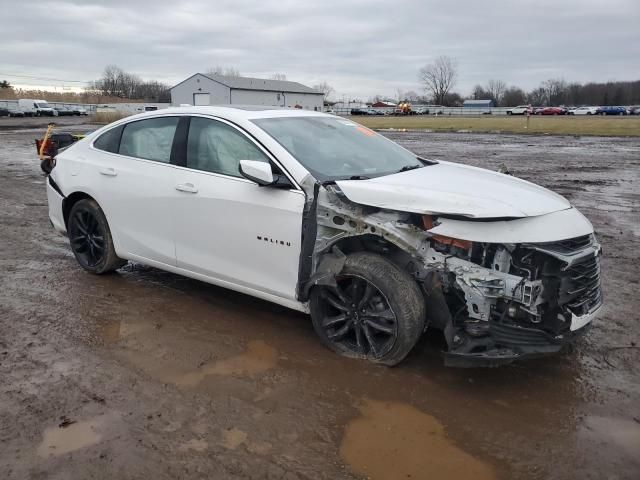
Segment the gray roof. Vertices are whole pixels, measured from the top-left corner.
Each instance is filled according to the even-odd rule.
[[[476,100],[472,99],[466,99],[468,100],[464,100],[464,105],[487,105],[492,103],[493,101],[490,99],[480,99]]]
[[[200,74],[204,76],[233,89],[270,91],[299,93],[318,94],[322,93],[297,82],[254,78],[248,77],[234,77],[211,74]]]

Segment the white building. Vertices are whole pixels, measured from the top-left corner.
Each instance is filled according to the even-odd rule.
[[[192,105],[215,105],[230,104],[275,106],[296,108],[295,107],[318,111],[322,111],[324,97],[322,93],[296,82],[242,77],[233,77],[210,74],[197,73],[171,88],[171,100],[173,105],[187,104]]]

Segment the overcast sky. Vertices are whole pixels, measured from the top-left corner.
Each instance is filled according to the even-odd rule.
[[[466,96],[475,84],[494,78],[529,89],[546,79],[559,77],[576,82],[640,79],[640,0],[324,0],[320,1],[288,0],[100,0],[0,0],[0,80],[4,78],[15,84],[57,85],[55,81],[9,76],[16,75],[85,81],[98,78],[105,65],[112,63],[142,77],[174,84],[195,73],[217,65],[236,67],[246,76],[266,77],[276,72],[286,74],[288,79],[311,85],[325,80],[335,88],[338,99],[345,95],[364,99],[375,94],[394,95],[395,89],[422,91],[416,75],[420,68],[441,54],[456,58],[460,76],[454,89]]]

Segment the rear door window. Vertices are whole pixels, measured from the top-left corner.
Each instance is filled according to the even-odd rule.
[[[164,163],[170,163],[171,153],[173,141],[177,126],[179,121],[179,117],[162,117],[138,121],[126,124],[122,133],[119,149],[119,154],[143,159],[152,160]]]

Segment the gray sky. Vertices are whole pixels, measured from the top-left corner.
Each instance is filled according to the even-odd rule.
[[[561,77],[568,81],[640,80],[640,0],[325,0],[321,1],[287,0],[127,0],[0,0],[0,33],[0,76],[16,84],[57,85],[54,81],[12,77],[7,74],[85,81],[98,78],[105,65],[113,63],[146,79],[155,79],[172,84],[215,65],[234,66],[244,75],[263,77],[278,72],[286,74],[288,79],[311,85],[324,80],[333,86],[339,99],[344,95],[365,99],[374,94],[393,95],[396,89],[422,91],[416,75],[420,67],[442,54],[456,58],[460,75],[454,90],[467,96],[474,85],[495,78],[529,89],[546,79]]]

